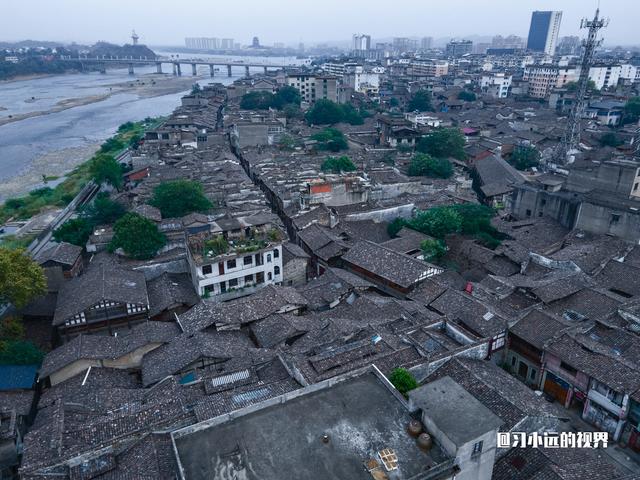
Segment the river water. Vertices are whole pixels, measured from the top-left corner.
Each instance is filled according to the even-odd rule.
[[[186,91],[151,97],[141,96],[135,93],[116,93],[101,101],[39,116],[24,119],[0,126],[0,202],[9,196],[27,192],[42,185],[33,178],[51,174],[42,163],[43,158],[55,158],[56,152],[65,157],[70,169],[89,156],[87,149],[93,148],[114,133],[120,124],[145,118],[168,114],[179,105],[180,98]],[[0,120],[9,116],[49,110],[65,100],[108,94],[111,86],[125,82],[148,81],[156,70],[152,67],[136,67],[134,76],[129,76],[127,69],[109,69],[106,74],[93,73],[56,75],[41,78],[0,83]],[[284,62],[288,64],[302,63],[294,58],[230,57],[198,55],[199,58],[210,58],[275,63]],[[244,75],[244,68],[234,67],[232,77],[227,77],[226,67],[222,67],[213,81],[228,84]],[[199,67],[198,81],[202,84],[212,81],[208,74],[208,67]],[[182,67],[183,77],[192,73],[189,64]],[[170,75],[170,65],[164,64],[164,71]],[[12,188],[3,190],[1,186],[11,184]],[[261,68],[251,68],[251,72],[261,72]]]

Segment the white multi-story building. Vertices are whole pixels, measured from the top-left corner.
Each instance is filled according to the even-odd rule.
[[[380,78],[380,74],[366,71],[363,66],[358,65],[352,68],[348,68],[343,78],[345,84],[354,89],[354,91],[369,94],[377,94],[379,90]]]
[[[353,50],[356,52],[363,51],[367,51],[371,49],[371,39],[370,35],[360,34],[353,34]]]
[[[189,242],[188,257],[193,284],[199,295],[213,297],[223,301],[250,294],[269,284],[279,284],[283,281],[282,245],[281,236],[274,236],[270,238],[268,232],[264,235],[252,237],[239,236],[228,240],[223,240],[223,233],[205,239],[197,237],[190,238]]]
[[[433,116],[427,112],[410,112],[405,114],[405,119],[412,123],[412,127],[416,128],[419,126],[427,126],[435,128],[440,127],[442,123],[441,119],[437,117]]]
[[[504,73],[500,72],[501,73],[486,74],[482,76],[480,82],[481,90],[495,98],[505,98],[509,95],[509,91],[512,81],[512,75],[508,75]]]
[[[211,38],[199,37],[190,37],[185,39],[185,46],[190,49],[201,50],[215,50],[220,48],[220,39],[212,37]]]
[[[415,76],[440,77],[448,74],[449,68],[449,64],[447,61],[437,60],[432,61],[418,62],[412,62],[410,65],[412,74]]]
[[[589,79],[593,81],[597,89],[599,90],[613,86],[617,86],[620,75],[622,73],[622,69],[621,65],[598,65],[596,66],[592,66],[589,71]]]
[[[562,16],[562,11],[534,11],[532,14],[530,28],[527,43],[527,49],[533,51],[544,52],[546,55],[553,56],[555,52],[559,33]]]

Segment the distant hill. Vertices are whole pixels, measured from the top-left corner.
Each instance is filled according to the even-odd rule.
[[[143,57],[152,58],[157,57],[155,53],[145,45],[136,45],[126,44],[123,46],[112,44],[105,42],[99,42],[90,48],[90,56],[101,56],[103,55],[108,56],[129,57],[138,58]]]

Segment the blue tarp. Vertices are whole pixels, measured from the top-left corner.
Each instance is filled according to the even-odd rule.
[[[31,389],[34,385],[36,376],[38,369],[38,365],[2,365],[0,368],[0,391],[14,390],[19,389]]]

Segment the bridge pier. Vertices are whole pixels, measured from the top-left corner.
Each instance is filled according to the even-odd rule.
[[[175,64],[177,65],[177,75],[179,76],[183,75],[181,73],[181,67],[180,63]]]
[[[101,64],[99,67],[99,72],[102,74],[106,74],[106,64]]]
[[[213,64],[211,64],[209,65],[210,69],[210,75],[213,79],[214,75],[214,71],[215,69]]]
[[[268,70],[266,66],[264,68],[264,75],[267,75],[267,72]]]
[[[131,62],[128,66],[128,71],[129,75],[134,75],[134,67],[132,63]]]
[[[232,75],[232,67],[231,65],[227,65],[228,75],[228,77],[231,77]]]
[[[192,63],[192,74],[193,76],[197,76],[197,65],[194,63]]]
[[[160,74],[164,73],[162,71],[162,64],[161,62],[157,62],[156,65],[157,69],[157,73]]]
[[[249,66],[245,66],[245,76],[248,77],[250,76]]]
[[[173,75],[176,76],[177,76],[177,72],[176,63],[172,63],[173,71]]]

